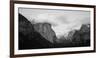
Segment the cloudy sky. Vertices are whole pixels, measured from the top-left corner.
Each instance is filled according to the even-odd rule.
[[[63,35],[67,35],[69,31],[73,30],[77,30],[80,29],[81,25],[84,24],[90,24],[90,12],[88,11],[72,10],[58,10],[44,9],[39,9],[29,8],[31,9],[25,8],[19,8],[19,13],[26,17],[30,22],[34,24],[35,23],[42,23],[47,22],[51,24],[52,26],[52,28],[55,32],[57,37],[59,37]]]

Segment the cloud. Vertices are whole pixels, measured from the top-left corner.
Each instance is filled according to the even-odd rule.
[[[72,10],[74,11],[70,10],[63,11],[57,10],[49,10],[41,9],[43,10],[37,9],[20,9],[19,12],[20,13],[26,17],[30,22],[34,24],[35,23],[42,23],[47,22],[51,24],[52,26],[52,28],[55,32],[57,37],[67,34],[68,34],[69,31],[74,30],[80,29],[81,25],[84,24],[90,24],[90,12],[88,11],[76,11]]]

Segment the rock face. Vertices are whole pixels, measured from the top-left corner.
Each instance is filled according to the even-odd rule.
[[[84,25],[82,25],[80,29],[81,30],[74,30],[70,31],[67,37],[67,40],[66,38],[62,36],[58,41],[59,42],[59,46],[66,47],[75,47],[86,46],[90,46],[90,25],[88,24]]]
[[[81,25],[83,26],[79,29],[81,30],[76,30],[74,34],[72,39],[74,43],[75,44],[79,46],[90,46],[90,25],[88,24],[84,25]]]
[[[19,30],[18,28],[19,32],[19,35],[18,33],[19,37],[19,42],[18,40],[19,44],[19,49],[35,49],[44,48],[48,48],[53,47],[53,44],[47,40],[38,32],[34,29],[34,25],[31,24],[25,17],[20,14],[19,15],[19,26],[18,24]]]
[[[46,23],[38,23],[34,25],[34,29],[38,32],[46,39],[52,43],[55,43],[57,38],[54,31],[52,30],[51,25],[52,24]]]

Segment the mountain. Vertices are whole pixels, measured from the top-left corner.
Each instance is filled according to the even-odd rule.
[[[52,24],[46,23],[37,23],[35,24],[34,25],[34,29],[41,34],[44,38],[52,43],[55,43],[57,38],[54,31],[52,30],[51,25]]]
[[[19,39],[18,37],[19,42],[18,40],[19,44],[17,45],[19,45],[19,49],[34,49],[47,48],[53,47],[53,44],[46,39],[45,40],[45,35],[43,38],[43,35],[39,33],[36,29],[37,28],[34,28],[35,25],[34,24],[30,24],[32,23],[28,21],[23,15],[19,14],[18,20],[19,18],[18,22],[19,20],[18,29],[18,33]]]
[[[81,30],[73,30],[69,32],[67,37],[62,36],[61,38],[57,40],[58,42],[57,46],[58,45],[60,47],[75,47],[86,46],[90,46],[90,24],[83,24],[80,29]]]
[[[77,45],[78,46],[90,46],[90,24],[83,24],[80,29],[81,30],[76,30],[72,37],[73,37],[72,40],[75,46]]]

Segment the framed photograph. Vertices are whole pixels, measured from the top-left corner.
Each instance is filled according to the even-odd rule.
[[[95,8],[96,8],[95,5],[87,5],[69,4],[54,3],[40,2],[36,2],[14,1],[12,2],[11,0],[10,5],[10,56],[13,57],[18,57],[35,56],[50,55],[67,54],[84,53],[95,52],[96,50],[95,43],[96,39],[95,36],[96,32],[95,21],[96,21],[95,16],[96,11]]]

